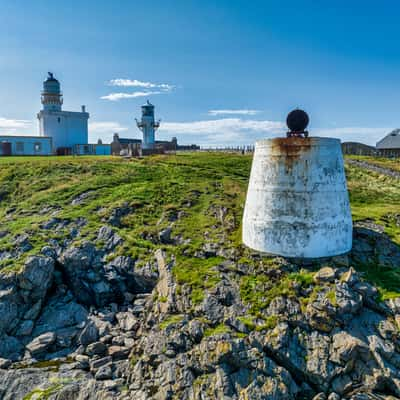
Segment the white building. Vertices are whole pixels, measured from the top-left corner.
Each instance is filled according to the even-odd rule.
[[[69,154],[77,154],[77,146],[83,146],[88,144],[88,123],[89,115],[85,110],[85,106],[82,106],[82,111],[78,112],[62,111],[63,98],[60,88],[60,84],[58,80],[54,78],[53,74],[49,72],[47,80],[43,84],[43,90],[41,100],[43,108],[37,115],[39,122],[39,136],[52,137],[53,153],[62,155]]]
[[[0,156],[23,155],[29,156],[34,155],[48,155],[52,154],[52,140],[50,137],[38,136],[14,136],[2,135],[0,138]]]
[[[61,93],[59,81],[49,72],[48,77],[43,84],[43,90],[41,100],[43,108],[37,115],[39,122],[39,136],[7,135],[0,136],[0,156],[29,155],[50,155],[54,154],[63,155],[73,154],[74,155],[111,155],[111,144],[104,144],[100,141],[96,144],[88,144],[88,121],[89,115],[85,110],[85,106],[82,106],[82,112],[76,112],[62,111],[63,98]]]
[[[400,129],[395,129],[387,135],[382,139],[376,143],[376,147],[379,152],[379,154],[388,157],[400,157]]]

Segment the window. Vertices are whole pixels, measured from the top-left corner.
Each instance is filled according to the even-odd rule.
[[[59,117],[57,119],[59,124],[61,122],[61,118]]]
[[[89,154],[89,146],[88,145],[84,145],[83,148],[83,153],[85,154]]]
[[[24,143],[22,142],[16,142],[16,152],[21,153],[25,152],[24,151]]]
[[[34,144],[34,150],[36,153],[41,151],[42,146],[41,143],[37,142]]]

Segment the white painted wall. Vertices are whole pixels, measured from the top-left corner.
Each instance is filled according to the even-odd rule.
[[[340,142],[338,139],[313,137],[309,138],[280,138],[264,140],[256,142],[243,219],[243,242],[252,249],[262,252],[290,257],[311,258],[332,256],[348,252],[352,245],[352,221]]]
[[[45,110],[41,110],[38,115],[39,123],[39,136],[50,136],[53,140],[53,147],[55,152],[60,147],[72,147],[77,144],[88,144],[88,122],[89,114],[85,112],[72,112],[62,111],[58,112]]]
[[[52,142],[51,138],[47,137],[31,136],[5,136],[0,136],[0,157],[2,154],[2,148],[1,143],[6,142],[11,143],[11,155],[52,155]],[[20,146],[16,143],[22,144],[22,151]],[[35,147],[36,144],[38,144],[40,148]]]

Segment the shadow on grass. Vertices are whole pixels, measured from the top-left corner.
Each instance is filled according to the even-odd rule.
[[[400,297],[400,246],[394,242],[384,233],[362,226],[355,225],[353,232],[353,247],[349,255],[356,270],[363,274],[364,278],[376,286],[379,290],[381,300],[385,300],[391,298]]]

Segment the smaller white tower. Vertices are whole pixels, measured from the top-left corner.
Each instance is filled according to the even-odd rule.
[[[140,121],[136,120],[137,125],[139,129],[143,132],[143,138],[142,149],[153,149],[155,145],[155,131],[159,128],[160,124],[160,120],[155,121],[154,114],[154,106],[147,99],[147,103],[142,106],[142,117]]]

